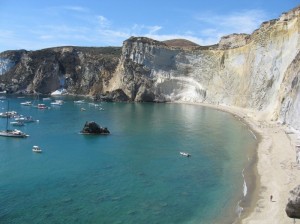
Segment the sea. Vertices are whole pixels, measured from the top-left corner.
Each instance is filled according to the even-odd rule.
[[[253,160],[257,146],[257,140],[249,128],[240,120],[228,113],[197,105],[165,103],[117,103],[97,102],[77,97],[62,97],[64,104],[60,106],[51,106],[50,101],[37,100],[29,97],[8,96],[0,101],[0,112],[5,112],[9,100],[9,110],[13,110],[25,116],[31,116],[37,121],[18,128],[30,136],[24,139],[0,137],[0,224],[52,224],[57,223],[125,224],[186,223],[190,224],[233,223],[243,209],[239,205],[247,193],[247,184],[244,179],[244,171]],[[79,134],[86,121],[94,121],[110,131],[109,135],[85,135]],[[42,110],[32,106],[24,106],[19,103],[29,100],[33,102],[46,104],[49,108]],[[42,153],[36,153],[31,150],[35,144],[42,149]],[[6,118],[0,118],[0,129],[5,129]],[[190,157],[181,156],[180,152],[190,153]],[[78,100],[85,100],[80,105],[73,102]]]

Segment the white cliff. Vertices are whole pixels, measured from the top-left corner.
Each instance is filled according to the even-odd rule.
[[[111,82],[106,86],[106,90],[123,89],[128,96],[137,101],[144,100],[140,96],[151,95],[149,99],[162,99],[173,101],[202,102],[247,108],[255,110],[265,114],[267,118],[283,122],[295,128],[300,130],[300,111],[299,76],[300,70],[299,66],[300,34],[300,9],[296,8],[288,13],[283,14],[278,20],[273,20],[263,23],[260,28],[250,35],[236,34],[222,38],[218,46],[188,50],[182,50],[169,47],[163,43],[146,38],[130,38],[124,42],[122,54],[118,68]]]

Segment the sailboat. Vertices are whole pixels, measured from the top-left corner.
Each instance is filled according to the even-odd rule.
[[[0,130],[0,136],[7,137],[24,138],[30,136],[17,129],[11,130],[8,129],[8,122],[9,116],[7,116],[6,125],[6,130]],[[9,110],[9,100],[7,100],[8,104],[7,109],[8,112]]]

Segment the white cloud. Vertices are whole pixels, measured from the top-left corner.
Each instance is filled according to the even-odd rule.
[[[108,19],[101,15],[99,16],[97,16],[97,20],[100,26],[103,27],[109,27],[111,23]]]
[[[63,9],[70,10],[70,11],[83,12],[88,12],[89,10],[87,8],[79,6],[64,6]]]
[[[152,26],[142,25],[134,24],[131,28],[129,32],[139,34],[146,33],[153,34],[162,29],[162,27],[157,25]]]
[[[197,16],[196,19],[201,22],[201,26],[206,27],[199,33],[202,35],[212,39],[219,38],[222,36],[234,33],[244,33],[251,34],[254,30],[258,28],[263,21],[267,20],[267,16],[265,12],[261,10],[249,10],[247,11],[236,12],[229,14],[219,15],[211,13],[205,13],[201,16]]]
[[[150,26],[146,28],[150,29],[149,30],[149,33],[152,34],[153,34],[162,29],[162,27],[160,26]]]

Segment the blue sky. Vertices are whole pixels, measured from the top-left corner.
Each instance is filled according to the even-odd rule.
[[[300,0],[253,0],[249,1],[241,0],[173,0],[167,1],[159,0],[84,0],[0,0],[0,51],[21,49],[34,50],[50,47],[61,46],[122,46],[122,42],[131,36],[144,36],[159,40],[182,38],[190,40],[201,45],[216,44],[222,36],[234,33],[251,33],[260,26],[261,22],[280,17],[281,13],[300,5]]]

